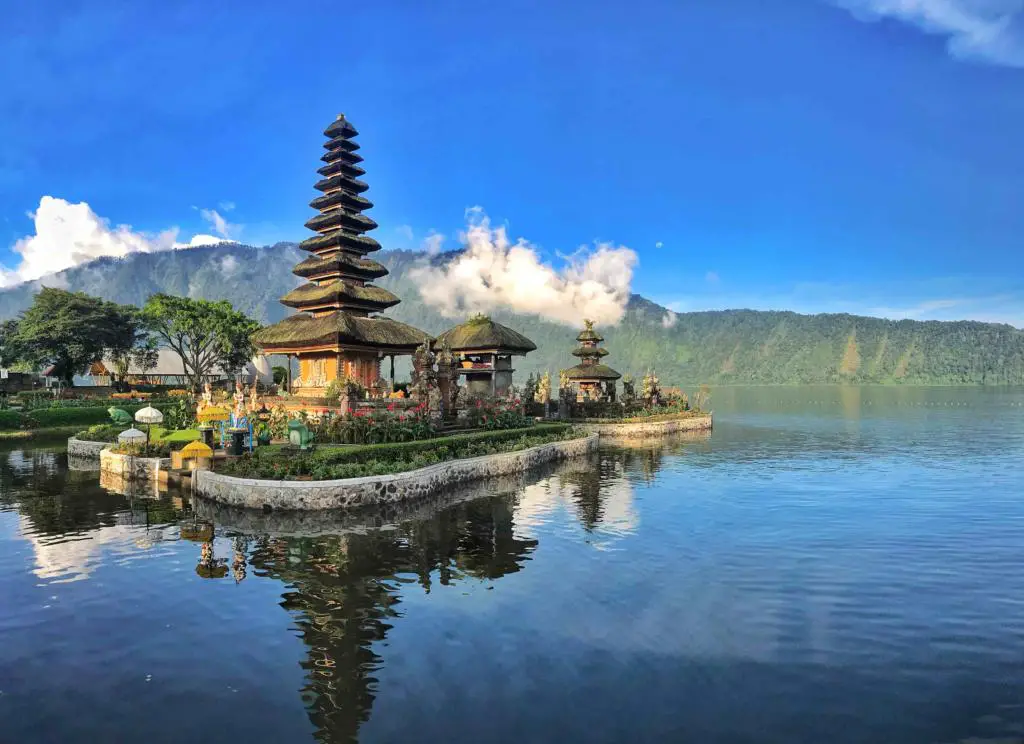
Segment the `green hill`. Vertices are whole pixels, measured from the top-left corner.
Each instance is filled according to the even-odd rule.
[[[674,327],[663,327],[666,309],[634,294],[622,324],[601,329],[610,353],[607,363],[622,372],[638,375],[653,366],[665,384],[826,383],[982,384],[1024,384],[1024,332],[1008,326],[965,321],[947,322],[894,321],[847,315],[802,315],[790,312],[735,310],[679,314]],[[12,317],[25,308],[41,284],[85,292],[122,303],[140,304],[157,291],[214,299],[226,299],[262,322],[278,321],[286,311],[276,300],[300,282],[289,272],[301,255],[292,243],[259,248],[231,244],[153,254],[135,254],[124,259],[102,259],[44,280],[0,291],[0,318]],[[494,311],[493,318],[517,329],[538,343],[538,351],[516,362],[522,375],[548,368],[553,373],[576,362],[569,354],[578,330],[531,316]],[[388,314],[435,334],[459,321],[444,317],[423,303],[407,272],[423,255],[404,251],[387,251],[375,256],[393,272],[381,282],[404,300]]]

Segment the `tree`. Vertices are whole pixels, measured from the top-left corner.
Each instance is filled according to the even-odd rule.
[[[228,301],[216,302],[159,294],[151,297],[142,311],[148,328],[166,345],[181,357],[185,376],[193,390],[197,391],[205,378],[210,376],[218,366],[227,374],[234,375],[255,355],[256,349],[250,337],[262,326],[234,308]]]
[[[89,365],[101,359],[104,351],[115,343],[119,325],[114,310],[117,306],[79,292],[75,293],[53,288],[43,288],[35,297],[32,306],[22,314],[11,341],[20,359],[37,367],[52,366],[54,375],[72,386],[74,375],[85,371]]]
[[[23,352],[18,341],[18,321],[11,319],[0,322],[0,366],[9,368],[20,362],[23,355]]]
[[[110,360],[114,367],[115,381],[118,386],[122,386],[133,364],[144,373],[156,366],[158,359],[157,341],[151,333],[142,312],[137,307],[111,305],[110,309],[111,319],[114,329],[113,339],[108,349]]]

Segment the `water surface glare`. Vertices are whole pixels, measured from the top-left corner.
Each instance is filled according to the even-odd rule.
[[[1024,390],[928,388],[764,388],[714,390],[715,433],[631,446],[604,446],[599,455],[387,514],[337,515],[328,521],[222,510],[172,494],[119,493],[100,487],[98,474],[70,467],[59,446],[0,450],[0,742],[412,742],[876,742],[917,744],[1024,741]]]

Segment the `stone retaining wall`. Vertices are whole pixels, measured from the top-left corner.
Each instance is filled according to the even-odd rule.
[[[442,509],[455,504],[480,498],[513,494],[554,475],[593,468],[589,458],[583,458],[545,463],[531,469],[455,485],[425,499],[411,499],[340,510],[314,511],[269,511],[220,504],[200,496],[192,499],[193,514],[199,519],[208,521],[223,529],[244,534],[271,534],[284,537],[307,537],[325,534],[335,535],[392,529],[404,522],[430,518]]]
[[[409,500],[424,499],[470,481],[507,475],[530,469],[540,464],[584,455],[597,449],[600,439],[595,433],[586,437],[543,445],[519,451],[451,461],[397,474],[328,481],[277,481],[237,478],[203,470],[193,473],[194,491],[202,497],[219,503],[237,507],[268,510],[324,510],[386,504]]]
[[[113,445],[110,443],[86,441],[72,437],[68,439],[67,448],[69,457],[80,458],[78,459],[90,458],[98,461],[102,450]]]
[[[170,458],[148,458],[117,454],[105,449],[100,454],[100,467],[101,473],[127,480],[158,480],[160,471],[170,468]]]
[[[682,418],[649,422],[623,423],[588,423],[579,425],[585,430],[591,433],[598,434],[603,438],[624,439],[637,439],[659,437],[679,432],[698,431],[710,431],[713,427],[713,416],[709,414],[705,416],[694,416]]]

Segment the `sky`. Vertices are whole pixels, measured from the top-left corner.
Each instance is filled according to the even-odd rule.
[[[454,249],[482,218],[546,271],[571,283],[624,271],[626,287],[677,311],[735,307],[1007,322],[1024,328],[1024,0],[598,0],[528,1],[384,0],[355,4],[87,0],[0,1],[0,285],[33,278],[106,254],[188,247],[227,238],[257,245],[305,238],[324,129],[341,111],[358,127],[379,241],[392,248]]]

